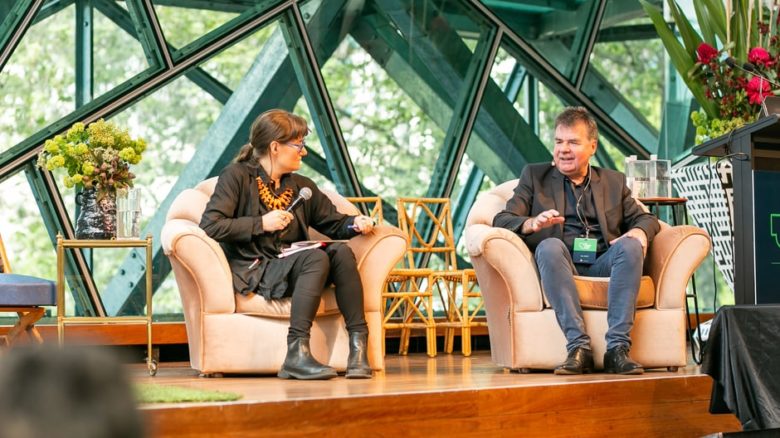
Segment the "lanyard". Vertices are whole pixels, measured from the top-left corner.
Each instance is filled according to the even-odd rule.
[[[577,197],[575,209],[578,219],[581,223],[585,229],[585,238],[589,238],[590,227],[585,214],[583,210],[582,214],[580,211],[581,202],[585,194],[588,190],[590,186],[591,178],[591,170],[589,165],[587,178],[586,183],[578,197]],[[573,194],[576,196],[576,189],[575,185],[573,181],[569,180],[570,182]]]

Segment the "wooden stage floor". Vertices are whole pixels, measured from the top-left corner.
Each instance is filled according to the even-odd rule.
[[[458,354],[441,354],[432,360],[423,354],[386,356],[387,370],[370,380],[347,380],[342,377],[328,381],[308,382],[278,379],[274,376],[228,376],[220,378],[202,378],[185,363],[161,364],[157,377],[149,377],[144,366],[133,366],[131,370],[134,381],[242,393],[242,400],[226,403],[170,404],[146,405],[142,407],[154,437],[234,436],[447,436],[665,436],[695,437],[715,433],[741,430],[734,415],[712,415],[708,413],[711,379],[692,365],[674,373],[653,369],[640,376],[617,376],[598,373],[580,376],[556,376],[548,372],[518,374],[499,368],[491,362],[489,352],[479,352],[466,358]]]

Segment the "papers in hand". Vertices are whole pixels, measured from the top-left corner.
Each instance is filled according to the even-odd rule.
[[[283,258],[296,253],[312,249],[324,247],[330,244],[340,242],[347,242],[347,240],[312,240],[308,241],[301,241],[292,243],[290,247],[282,249],[281,253],[278,256],[279,258]]]

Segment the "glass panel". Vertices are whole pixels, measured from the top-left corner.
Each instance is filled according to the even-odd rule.
[[[308,154],[301,168],[298,173],[306,176],[310,178],[316,183],[319,188],[333,191],[337,191],[336,187],[332,180],[330,173],[327,169],[326,158],[320,139],[319,135],[312,120],[311,113],[305,98],[301,95],[292,112],[304,118],[311,131],[306,138],[306,142]],[[307,162],[318,162],[318,167],[325,172],[321,174]]]
[[[238,15],[237,13],[203,9],[166,6],[153,4],[162,30],[168,43],[173,46],[174,50],[182,48],[222,25]]]
[[[304,6],[305,16],[309,17],[307,29],[315,49],[328,92],[332,100],[358,176],[364,186],[392,204],[398,196],[425,196],[433,176],[432,172],[442,149],[442,144],[451,120],[453,106],[468,90],[463,80],[473,55],[466,40],[455,30],[461,27],[470,28],[469,40],[473,41],[479,36],[482,29],[475,18],[458,2],[402,1],[390,5],[382,2],[369,1],[358,11],[341,12],[329,4],[311,1]],[[448,19],[456,16],[460,19],[456,24]]]
[[[587,24],[588,18],[592,15],[593,9],[598,2],[594,0],[571,0],[551,2],[541,2],[533,0],[519,0],[515,1],[495,0],[482,0],[482,3],[490,9],[516,33],[531,45],[542,56],[560,72],[571,79],[580,56],[577,52],[589,30]]]
[[[75,51],[75,34],[74,30],[75,8],[71,6],[35,24],[27,31],[0,74],[0,90],[3,90],[0,107],[0,152],[5,151],[29,136],[72,111],[75,104]]]
[[[491,70],[490,77],[481,103],[474,129],[469,140],[467,155],[485,173],[487,178],[498,184],[518,177],[525,163],[551,160],[552,135],[548,133],[547,113],[556,110],[557,100],[546,88],[539,86],[539,98],[537,99],[539,110],[539,129],[550,138],[549,143],[542,143],[527,119],[529,110],[528,79],[523,66],[504,48],[500,48]]]
[[[660,129],[662,99],[664,95],[664,48],[652,27],[652,23],[641,8],[638,1],[610,0],[607,5],[597,41],[591,54],[590,65],[614,87],[625,99],[627,104],[637,111],[654,129]],[[651,28],[650,38],[647,32],[641,30]],[[635,5],[633,9],[628,9],[631,4]]]
[[[94,97],[99,96],[109,91],[116,86],[145,70],[148,65],[143,49],[139,41],[122,30],[111,20],[96,10],[93,14],[94,31],[93,40]]]
[[[201,65],[203,69],[233,91],[238,86],[241,80],[252,66],[255,59],[258,55],[258,48],[264,46],[272,34],[280,32],[278,24],[271,23],[227,49],[221,52]],[[278,37],[282,37],[279,33]]]
[[[11,267],[14,273],[52,279],[56,279],[56,254],[47,233],[33,194],[23,171],[19,172],[0,183],[0,190],[3,194],[0,198],[0,229]]]

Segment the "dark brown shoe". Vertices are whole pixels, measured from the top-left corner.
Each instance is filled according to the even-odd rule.
[[[569,352],[566,361],[553,370],[555,375],[575,375],[594,372],[594,363],[592,350],[583,347],[579,347]]]
[[[607,351],[604,356],[604,371],[607,373],[611,373],[625,375],[632,375],[643,374],[644,370],[642,366],[631,359],[628,355],[629,348],[626,346],[619,346],[608,350]]]

